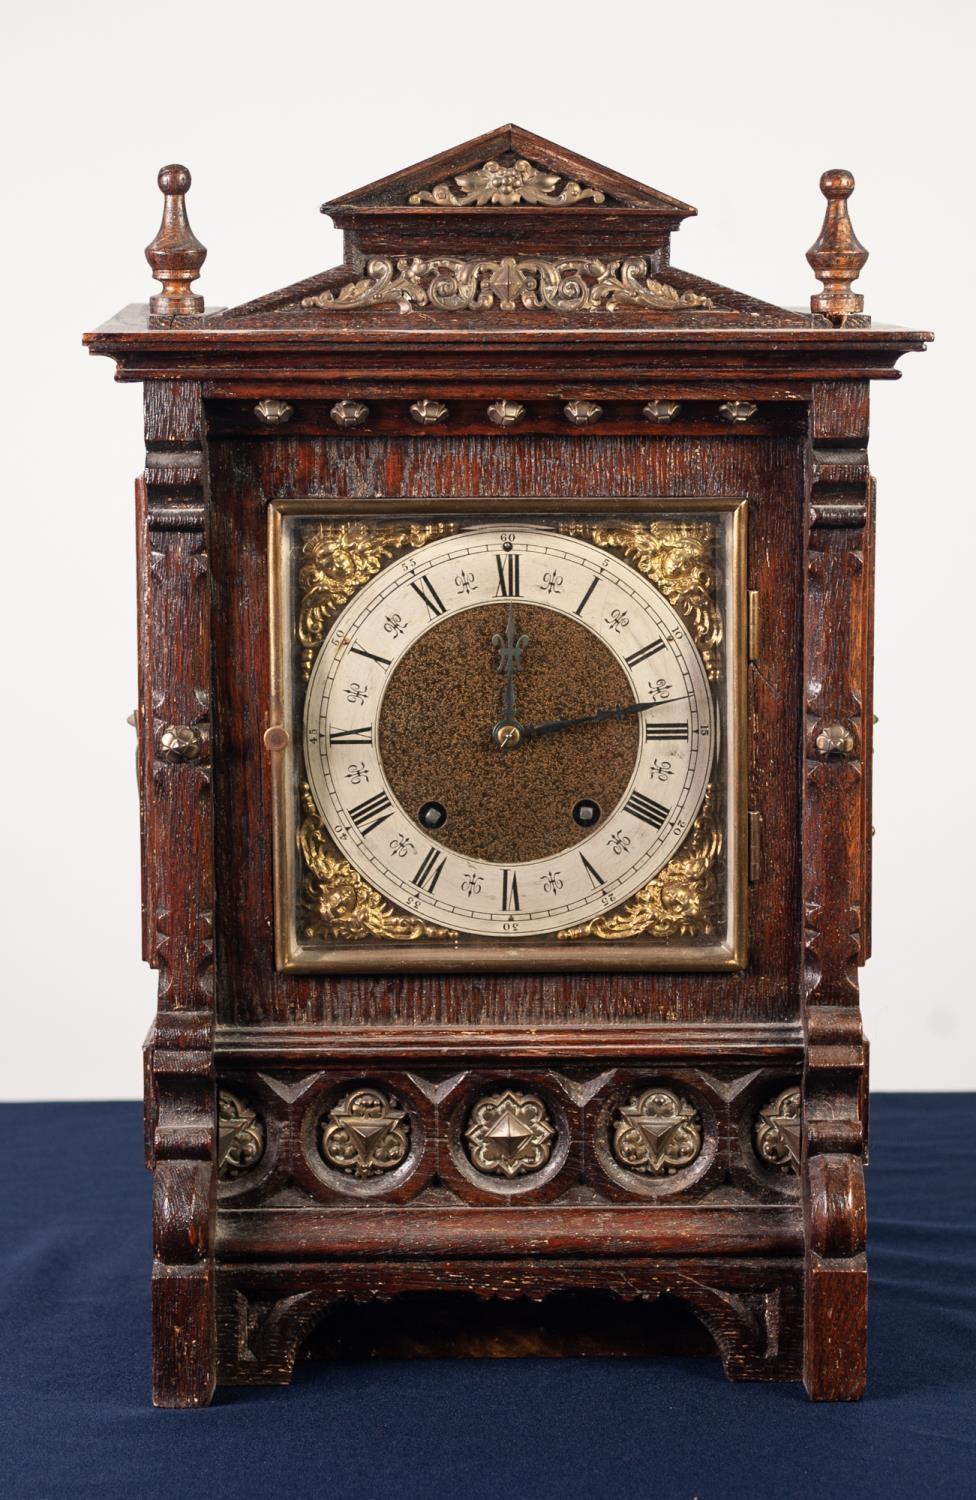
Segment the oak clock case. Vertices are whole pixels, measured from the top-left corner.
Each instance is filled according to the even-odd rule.
[[[806,257],[822,287],[799,312],[679,269],[671,249],[691,206],[511,124],[325,204],[345,238],[341,264],[237,307],[212,308],[194,288],[206,253],[186,218],[187,169],[162,169],[163,222],[145,254],[161,289],[85,338],[143,390],[147,464],[136,486],[139,661],[138,750],[144,958],[159,971],[158,1009],[145,1046],[145,1160],[153,1175],[153,1401],[162,1406],[204,1406],[218,1384],[285,1384],[316,1333],[327,1350],[362,1302],[381,1299],[370,1337],[421,1352],[431,1346],[424,1298],[451,1298],[449,1354],[484,1349],[470,1301],[483,1300],[493,1350],[714,1353],[730,1379],[802,1380],[814,1400],[857,1399],[866,1380],[867,1059],[857,973],[869,955],[875,486],[867,460],[869,388],[932,335],[872,323],[852,286],[868,258],[850,223],[851,174],[825,172],[823,227]]]
[[[358,522],[310,501],[274,502],[270,511],[273,703],[287,708],[275,770],[277,962],[283,970],[449,968],[721,968],[742,964],[744,931],[741,682],[745,501],[647,501],[628,519],[600,499],[506,498],[461,514],[448,498],[427,507],[444,517],[422,524],[400,514]]]

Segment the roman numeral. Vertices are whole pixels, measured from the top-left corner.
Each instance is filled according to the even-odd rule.
[[[496,563],[499,581],[495,596],[511,597],[518,596],[520,592],[520,586],[519,575],[520,571],[518,555],[513,553],[504,557],[496,555]]]
[[[435,618],[445,613],[446,608],[429,579],[424,577],[418,580],[412,580],[410,586],[418,595],[422,599],[428,610],[428,618]]]
[[[520,907],[516,873],[507,869],[502,870],[502,911],[519,911]]]
[[[591,881],[593,888],[602,887],[605,883],[604,879],[581,852],[580,856],[582,863]]]
[[[393,808],[389,798],[381,791],[350,810],[350,816],[363,836],[367,835],[392,815]]]
[[[594,578],[589,585],[580,602],[575,611],[576,616],[580,616],[585,606],[599,583],[599,578]]]
[[[446,862],[446,855],[441,854],[439,850],[432,846],[420,866],[416,874],[413,878],[413,883],[422,890],[432,894]]]
[[[635,791],[624,806],[624,811],[658,829],[662,827],[669,813],[669,809],[640,793]]]
[[[664,722],[652,723],[645,720],[645,741],[663,741],[688,740],[689,734],[689,726],[687,722]]]
[[[368,725],[355,728],[343,729],[329,729],[329,744],[373,745],[372,726]]]
[[[357,645],[351,645],[350,651],[357,654],[374,661],[381,665],[385,669],[391,665],[391,660],[371,652]]]
[[[663,639],[657,639],[648,645],[636,651],[626,658],[627,666],[635,667],[666,647]]]

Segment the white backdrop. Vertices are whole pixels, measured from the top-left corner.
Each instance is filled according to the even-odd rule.
[[[112,386],[112,365],[83,355],[79,334],[154,289],[141,253],[159,223],[158,166],[180,160],[191,167],[190,221],[210,252],[199,287],[212,307],[244,300],[336,263],[338,240],[318,203],[510,119],[698,206],[673,245],[676,264],[772,301],[800,306],[817,287],[803,257],[823,216],[817,180],[824,167],[850,167],[858,181],[851,217],[872,258],[859,284],[874,318],[938,332],[934,348],[901,361],[907,381],[874,386],[872,448],[879,485],[875,953],[862,981],[877,1089],[960,1089],[974,1086],[973,976],[973,492],[964,483],[964,446],[974,429],[971,139],[970,12],[946,0],[790,7],[777,0],[650,6],[640,0],[485,5],[221,1],[165,14],[150,5],[57,3],[14,7],[6,23],[3,259],[4,496],[3,969],[7,1039],[0,1064],[0,1098],[134,1097],[140,1090],[140,1044],[153,1012],[154,979],[139,961],[137,814],[129,713],[135,700],[132,479],[142,466],[139,388]]]

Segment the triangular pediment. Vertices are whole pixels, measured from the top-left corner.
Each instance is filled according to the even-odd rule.
[[[403,324],[437,327],[448,321],[456,331],[466,319],[487,330],[490,325],[552,324],[555,319],[690,321],[690,325],[763,320],[775,325],[795,326],[799,316],[679,270],[671,265],[671,237],[696,210],[682,201],[511,123],[333,198],[322,207],[344,234],[342,265],[207,319],[222,327],[327,326],[336,334],[373,331],[400,314],[412,314]]]
[[[679,220],[697,213],[691,206],[512,123],[506,124],[352,191],[339,194],[322,207],[325,213],[352,209],[386,209],[410,207],[497,208],[598,208],[605,205],[645,210]]]

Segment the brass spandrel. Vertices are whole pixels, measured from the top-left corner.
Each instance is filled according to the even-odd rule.
[[[723,903],[718,868],[723,846],[722,828],[716,815],[714,786],[709,786],[702,808],[678,854],[633,897],[617,910],[601,915],[586,923],[560,930],[556,936],[563,941],[593,938],[604,940],[622,940],[644,936],[664,940],[679,938],[700,938],[715,934],[721,920]]]
[[[320,524],[303,542],[302,555],[305,560],[299,569],[298,580],[301,597],[298,609],[297,636],[303,650],[302,662],[305,679],[310,675],[316,652],[322,642],[332,618],[368,580],[401,551],[421,546],[447,529],[442,525],[421,525],[385,526],[356,521],[345,521],[335,524]]]
[[[301,791],[303,818],[298,834],[298,842],[305,868],[302,889],[301,917],[304,940],[312,942],[356,941],[371,937],[407,942],[423,938],[447,939],[458,936],[455,932],[400,913],[335,851],[313,801],[309,787],[305,783]]]
[[[721,674],[720,648],[724,637],[724,626],[718,598],[720,575],[715,556],[715,528],[709,523],[660,521],[564,526],[563,530],[622,553],[665,597],[682,615],[702,656],[709,680],[717,680]]]

